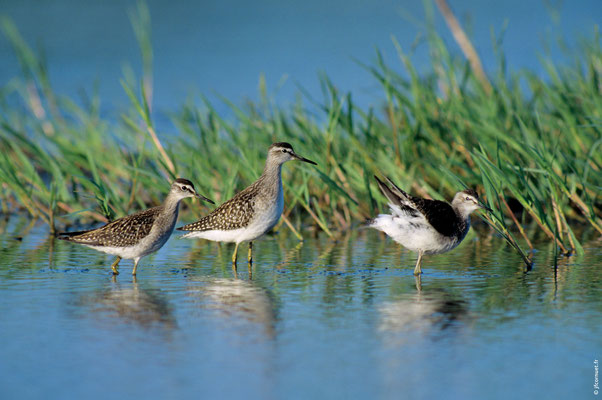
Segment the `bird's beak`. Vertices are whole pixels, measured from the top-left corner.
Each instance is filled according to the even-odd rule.
[[[315,162],[300,156],[294,153],[293,154],[293,158],[297,160],[309,163],[315,165],[317,165],[317,163]]]
[[[212,204],[216,204],[212,200],[204,196],[197,193],[195,193],[195,197],[201,200],[203,200]]]
[[[489,212],[493,212],[493,210],[489,207],[483,203],[482,202],[478,202],[477,204],[480,208],[485,210]]]

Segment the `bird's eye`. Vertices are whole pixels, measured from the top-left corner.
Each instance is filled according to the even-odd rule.
[[[181,190],[184,191],[188,190],[187,189],[185,186],[181,186]]]
[[[288,151],[285,149],[280,150],[284,153],[285,153]]]
[[[465,200],[470,201],[471,199],[471,198],[467,196],[465,199]]]

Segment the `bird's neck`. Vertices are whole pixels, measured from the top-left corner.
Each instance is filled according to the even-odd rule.
[[[453,208],[457,216],[460,229],[459,230],[466,234],[470,227],[470,212],[466,210],[452,205]]]
[[[163,203],[163,208],[162,213],[165,215],[170,215],[175,214],[177,218],[177,215],[179,210],[179,206],[181,199],[182,198],[174,194],[170,193],[167,197]]]
[[[263,172],[259,179],[257,180],[257,184],[260,184],[263,190],[267,191],[275,195],[279,192],[282,186],[281,173],[282,164],[278,164],[266,162]]]
[[[465,210],[461,208],[454,207],[454,210],[459,219],[464,220],[469,220],[470,218],[470,212],[468,212]]]
[[[265,166],[261,176],[259,179],[260,180],[272,182],[277,182],[281,180],[281,172],[282,164],[272,163],[268,161]]]

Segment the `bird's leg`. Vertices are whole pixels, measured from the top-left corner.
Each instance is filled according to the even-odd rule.
[[[118,255],[116,259],[111,266],[113,274],[114,275],[118,275],[119,273],[117,267],[121,259]]]
[[[422,291],[421,275],[415,275],[415,283],[417,291],[420,294]]]
[[[422,250],[421,252],[420,250],[414,272],[414,275],[418,275],[422,274],[421,267],[421,262],[423,254]]]
[[[137,271],[137,267],[140,260],[140,257],[134,260],[134,267],[132,271],[132,275],[135,276]]]
[[[252,242],[249,242],[248,253],[248,263],[251,264],[252,264],[252,252],[253,246]]]
[[[238,241],[235,246],[234,252],[232,256],[232,262],[235,266],[236,265],[237,259],[237,252],[239,244]]]

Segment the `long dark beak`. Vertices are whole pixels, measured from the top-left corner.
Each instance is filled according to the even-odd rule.
[[[300,156],[294,153],[293,152],[293,157],[297,160],[309,163],[315,165],[319,165],[315,162]]]
[[[197,193],[195,193],[195,197],[201,200],[203,200],[212,204],[216,204],[212,200],[204,196]]]
[[[493,212],[493,210],[489,207],[483,203],[479,201],[478,203],[479,207],[489,212]]]

